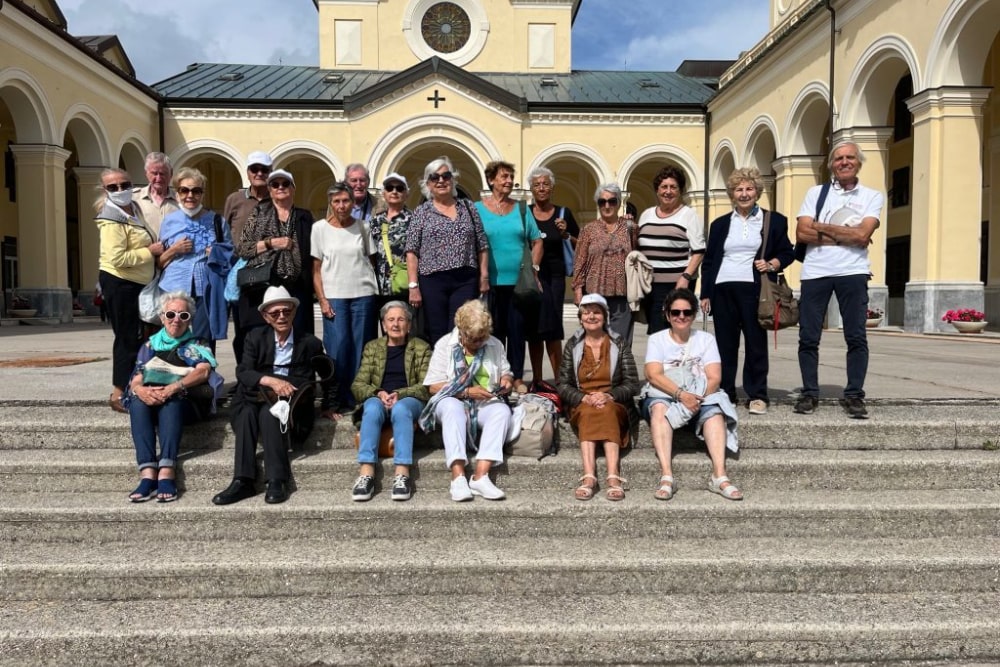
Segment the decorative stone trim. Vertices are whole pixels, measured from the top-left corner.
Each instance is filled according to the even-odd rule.
[[[304,109],[253,109],[223,108],[194,108],[170,107],[165,110],[177,121],[186,121],[216,120],[223,121],[274,121],[321,122],[345,122],[349,120],[343,110]]]

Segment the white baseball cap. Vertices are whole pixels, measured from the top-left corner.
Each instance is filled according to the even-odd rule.
[[[607,301],[602,295],[594,293],[583,295],[579,304],[579,308],[588,305],[596,305],[602,308],[607,316],[609,309]]]
[[[271,167],[273,164],[273,159],[268,153],[261,151],[254,151],[249,154],[247,158],[247,168],[257,164],[267,167]]]
[[[398,182],[402,184],[408,190],[408,183],[405,177],[400,174],[396,172],[392,172],[383,179],[382,183],[383,187],[391,182]]]

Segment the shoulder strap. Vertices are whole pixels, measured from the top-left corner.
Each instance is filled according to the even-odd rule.
[[[761,244],[757,254],[757,259],[762,259],[765,251],[765,246],[767,241],[769,230],[770,214],[770,210],[765,210],[761,235]]]
[[[386,255],[388,265],[392,268],[394,261],[388,237],[388,222],[383,222],[381,225],[381,235]]]
[[[822,187],[817,200],[816,211],[814,217],[814,221],[819,222],[821,212],[831,188],[831,182],[826,182]]]
[[[529,243],[528,234],[526,224],[526,202],[522,200],[518,202],[520,215],[522,222],[522,227],[525,244]]]
[[[223,242],[223,233],[221,215],[216,213],[214,217],[214,221],[215,235],[216,243],[219,244]]]

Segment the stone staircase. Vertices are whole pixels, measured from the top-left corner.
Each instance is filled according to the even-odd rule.
[[[0,665],[68,664],[492,665],[681,664],[994,664],[1000,660],[1000,465],[998,401],[871,403],[872,419],[852,422],[830,401],[813,416],[796,416],[787,404],[741,422],[742,453],[729,470],[748,498],[737,504],[707,492],[708,460],[691,438],[683,439],[674,463],[678,495],[666,504],[651,497],[658,471],[646,431],[622,463],[631,490],[623,503],[573,500],[580,462],[567,430],[560,455],[539,461],[512,458],[497,472],[508,501],[452,504],[441,450],[419,449],[415,497],[404,504],[388,499],[391,462],[382,465],[379,494],[369,503],[352,503],[348,492],[355,475],[352,426],[323,423],[292,463],[298,489],[285,505],[266,506],[262,496],[221,509],[209,500],[230,481],[233,437],[224,418],[188,429],[182,448],[181,500],[169,505],[126,503],[136,477],[126,418],[96,404],[0,402]]]

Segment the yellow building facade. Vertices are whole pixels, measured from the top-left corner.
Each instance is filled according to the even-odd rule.
[[[18,292],[34,296],[47,316],[64,320],[72,290],[88,293],[96,279],[96,238],[88,210],[101,166],[123,165],[140,181],[144,152],[163,149],[177,166],[196,166],[208,175],[209,205],[221,208],[225,195],[245,183],[245,156],[262,149],[297,177],[297,204],[323,214],[326,188],[353,161],[368,165],[375,184],[393,170],[416,182],[426,162],[448,154],[461,174],[459,186],[476,199],[486,184],[481,170],[489,160],[504,159],[517,164],[519,180],[538,165],[556,172],[555,202],[570,207],[581,222],[595,217],[592,194],[600,183],[619,182],[639,209],[654,205],[651,178],[667,162],[687,174],[689,202],[709,221],[729,209],[724,180],[735,166],[757,165],[768,184],[763,203],[794,217],[808,187],[822,181],[830,137],[857,141],[867,153],[862,182],[890,194],[872,251],[872,305],[887,310],[886,323],[924,332],[944,329],[939,317],[948,308],[975,307],[1000,321],[1000,234],[988,232],[1000,209],[997,169],[1000,152],[1000,111],[994,101],[999,61],[1000,0],[926,0],[916,12],[911,4],[890,0],[771,0],[771,31],[726,70],[707,77],[683,66],[679,72],[584,72],[571,70],[570,33],[580,0],[316,0],[320,58],[316,67],[198,64],[148,89],[127,74],[127,58],[113,50],[89,54],[56,28],[61,17],[54,2],[7,0],[0,7],[0,140],[11,147],[3,182],[15,184],[15,201],[0,199],[0,229],[6,250],[14,248]],[[13,287],[5,253],[4,288]]]

